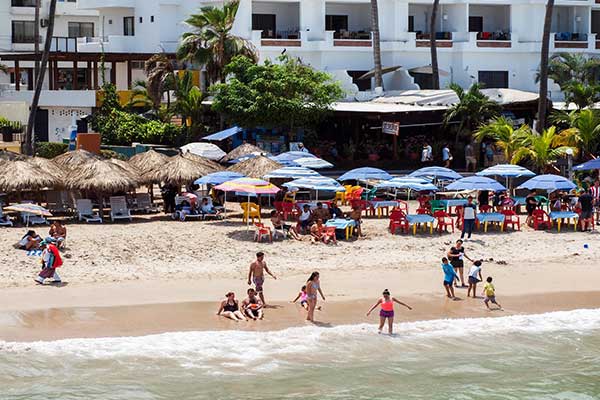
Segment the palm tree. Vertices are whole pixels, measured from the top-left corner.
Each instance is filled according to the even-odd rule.
[[[5,64],[1,64],[0,62],[0,72],[2,72],[8,74],[9,72],[9,68]]]
[[[169,90],[172,89],[175,72],[173,65],[169,59],[163,54],[155,54],[145,62],[144,70],[147,77],[147,84],[146,86],[147,92],[153,102],[153,108],[157,110],[160,106],[164,92],[167,91],[167,108],[170,104],[170,95]]]
[[[137,107],[150,108],[148,109],[154,108],[154,100],[150,94],[149,94],[147,81],[137,80],[132,83],[131,94],[129,100],[125,107],[129,108],[129,109]]]
[[[599,85],[584,83],[580,81],[571,81],[562,88],[565,97],[565,101],[567,104],[574,103],[579,110],[586,107],[590,107],[595,103],[600,100],[600,87]]]
[[[193,28],[193,32],[183,33],[177,52],[178,59],[191,62],[199,66],[205,66],[210,83],[225,82],[225,67],[236,55],[244,55],[257,62],[258,58],[255,47],[248,41],[231,33],[239,5],[239,0],[225,2],[222,8],[210,6],[201,7],[199,14],[193,15],[185,22]]]
[[[548,77],[554,81],[562,90],[565,86],[574,81],[591,84],[595,84],[600,70],[600,59],[592,57],[588,57],[579,53],[559,53],[551,56],[548,65]],[[535,80],[539,82],[539,73]]]
[[[53,35],[56,11],[57,0],[50,0],[48,24],[45,41],[44,49],[40,66],[40,71],[39,76],[36,77],[36,83],[30,111],[26,133],[26,154],[33,155],[34,151],[33,128],[35,123],[37,110],[46,71]]]
[[[378,4],[377,0],[371,0],[371,26],[373,45],[374,73],[375,87],[379,87],[383,88],[381,55],[380,40],[379,19],[378,8]]]
[[[440,87],[439,70],[437,56],[436,29],[437,14],[439,7],[439,0],[434,0],[432,8],[431,18],[430,25],[430,47],[431,55],[432,77],[432,89],[439,89]]]
[[[510,163],[514,163],[514,157],[518,150],[522,147],[524,142],[531,134],[531,128],[527,125],[521,125],[518,129],[514,129],[512,122],[504,117],[499,117],[494,119],[489,123],[480,127],[474,134],[474,139],[479,142],[489,138],[493,140],[496,146],[502,150],[506,161]]]
[[[542,131],[545,129],[546,121],[547,98],[548,86],[548,67],[549,49],[550,33],[552,21],[552,16],[554,4],[554,0],[547,0],[541,50],[540,75],[538,114],[538,131]]]
[[[529,160],[534,164],[538,172],[542,172],[551,164],[567,154],[568,149],[575,150],[570,146],[565,146],[560,144],[561,139],[559,135],[556,131],[556,127],[552,126],[539,134],[532,132],[523,140],[523,146],[515,154],[512,159],[513,163],[518,163],[523,160]]]
[[[577,147],[581,156],[585,155],[586,153],[593,154],[597,148],[598,140],[600,137],[600,116],[596,110],[586,109],[562,115],[568,119],[570,128],[560,131],[558,143],[568,146]]]

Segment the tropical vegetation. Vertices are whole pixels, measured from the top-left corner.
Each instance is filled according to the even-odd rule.
[[[522,125],[515,129],[512,121],[504,117],[497,117],[487,124],[483,125],[474,133],[473,137],[476,141],[481,142],[488,140],[492,140],[498,148],[502,150],[505,160],[512,162],[519,149],[523,146],[525,139],[532,134],[531,129],[528,125]]]

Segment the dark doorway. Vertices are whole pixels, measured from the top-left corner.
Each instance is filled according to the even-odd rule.
[[[35,142],[48,142],[49,138],[48,110],[38,108],[36,114],[36,118],[34,127],[35,133]]]
[[[483,32],[483,17],[481,16],[470,16],[469,19],[469,32]]]
[[[129,17],[124,17],[123,20],[123,31],[124,36],[134,36],[135,34],[135,21],[133,16]]]
[[[414,32],[414,16],[409,16],[408,19],[408,32]]]
[[[508,71],[478,71],[478,80],[481,85],[485,88],[508,88],[509,83]]]
[[[410,73],[410,74],[414,79],[414,83],[418,85],[420,89],[424,90],[425,89],[432,89],[433,85],[432,74],[414,73]]]
[[[348,75],[352,77],[352,80],[354,84],[358,86],[359,91],[367,91],[371,90],[371,79],[357,79],[360,77],[368,72],[369,71],[347,71]]]
[[[339,33],[343,30],[348,31],[348,15],[326,15],[326,31],[334,31]]]
[[[276,30],[276,14],[252,14],[252,30],[258,30],[262,31],[261,37],[266,38],[276,38],[277,33]]]

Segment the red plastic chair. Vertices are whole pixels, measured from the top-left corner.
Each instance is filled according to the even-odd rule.
[[[267,237],[272,244],[272,240],[273,242],[272,232],[270,228],[265,226],[263,223],[255,223],[256,230],[255,233],[254,240],[258,242],[261,242],[264,237]]]
[[[440,234],[441,234],[442,230],[448,231],[448,226],[452,229],[453,234],[454,232],[454,222],[451,216],[446,212],[442,210],[439,210],[435,212],[433,216],[437,219],[437,227]]]
[[[409,223],[406,217],[406,215],[402,210],[398,209],[394,209],[390,214],[389,230],[393,235],[399,229],[403,232],[408,233],[410,228]]]
[[[510,225],[513,230],[514,230],[516,226],[518,231],[519,230],[520,232],[520,219],[516,212],[513,210],[506,210],[506,209],[501,211],[501,213],[505,216],[504,225],[504,230],[506,230],[509,225]]]
[[[538,230],[540,226],[544,227],[545,225],[546,229],[552,229],[552,221],[549,216],[544,210],[540,209],[535,209],[532,214],[533,222],[533,226],[534,230]]]
[[[281,203],[282,209],[281,213],[284,220],[288,220],[291,215],[293,221],[297,221],[298,218],[300,213],[294,203],[288,202],[283,202]]]
[[[365,189],[361,187],[361,188],[354,189],[346,198],[347,202],[355,201],[356,200],[361,200],[362,194],[364,190]]]
[[[408,204],[406,201],[398,200],[397,201],[398,205],[394,208],[399,209],[405,214],[408,214]]]
[[[369,202],[365,200],[359,199],[355,199],[350,201],[351,208],[353,209],[357,207],[362,211],[366,211],[365,212],[371,208],[371,206]]]
[[[337,244],[336,232],[336,228],[334,227],[325,227],[322,238],[324,242],[331,240],[334,244]]]
[[[417,214],[423,215],[426,214],[430,214],[430,209],[426,208],[419,208],[416,210]]]
[[[481,205],[479,208],[480,212],[485,213],[493,212],[492,211],[492,206],[488,205]]]

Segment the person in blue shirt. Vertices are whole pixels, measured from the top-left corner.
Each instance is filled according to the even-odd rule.
[[[453,266],[449,263],[448,258],[444,257],[442,259],[442,269],[444,273],[444,280],[443,284],[445,288],[448,297],[452,299],[456,299],[454,291],[453,284],[454,280],[459,278],[455,271]]]

